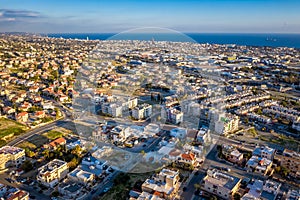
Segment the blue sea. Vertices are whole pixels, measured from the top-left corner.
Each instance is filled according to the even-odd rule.
[[[168,41],[191,42],[217,44],[231,44],[253,46],[285,47],[289,47],[300,48],[300,34],[257,34],[217,33],[187,33],[183,34],[179,33],[124,33],[120,34],[108,33],[55,33],[46,35],[50,37],[72,39],[79,39],[100,40],[105,40],[109,39],[120,40],[145,40]]]

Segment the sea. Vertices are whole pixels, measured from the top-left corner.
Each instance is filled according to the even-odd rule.
[[[236,33],[175,33],[123,33],[119,34],[113,33],[53,33],[45,35],[49,37],[72,39],[78,39],[101,40],[147,40],[164,41],[187,42],[192,42],[214,44],[229,44],[264,47],[262,46],[273,47],[281,47],[300,48],[300,34],[255,34],[251,33],[248,34],[244,33],[240,34]]]

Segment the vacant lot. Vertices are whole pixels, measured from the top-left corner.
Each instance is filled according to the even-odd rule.
[[[5,143],[9,141],[15,136],[17,136],[24,133],[26,131],[27,127],[19,123],[9,119],[4,118],[0,118],[0,136],[1,140],[0,145],[5,145]]]
[[[99,199],[104,200],[123,199],[128,199],[130,189],[131,190],[139,181],[140,185],[148,178],[154,173],[152,172],[148,172],[150,173],[132,174],[128,173],[128,174],[121,173],[116,177],[114,182],[115,186],[112,187],[110,191],[103,196],[98,198]]]

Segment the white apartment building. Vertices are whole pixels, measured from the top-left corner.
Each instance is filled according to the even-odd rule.
[[[132,116],[133,118],[138,120],[143,119],[145,119],[151,116],[152,114],[152,105],[146,104],[142,104],[137,106],[132,109]]]

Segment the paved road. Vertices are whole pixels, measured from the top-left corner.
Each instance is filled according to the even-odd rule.
[[[19,136],[12,141],[7,144],[7,145],[14,146],[26,140],[34,135],[42,134],[43,133],[50,130],[54,129],[55,127],[59,127],[67,125],[68,122],[71,126],[73,125],[74,127],[74,123],[71,120],[71,112],[64,107],[60,105],[59,106],[63,114],[63,118],[59,120],[49,123],[40,127],[35,128],[20,136]]]
[[[30,193],[30,195],[32,195],[36,197],[36,199],[46,200],[50,199],[50,197],[46,195],[42,194],[44,193],[39,193],[35,188],[34,190],[33,186],[29,186],[24,184],[13,182],[15,183],[11,183],[4,179],[8,177],[9,177],[9,172],[11,171],[6,171],[8,172],[0,173],[0,182],[6,185],[9,185],[18,188],[22,190],[24,190]]]

